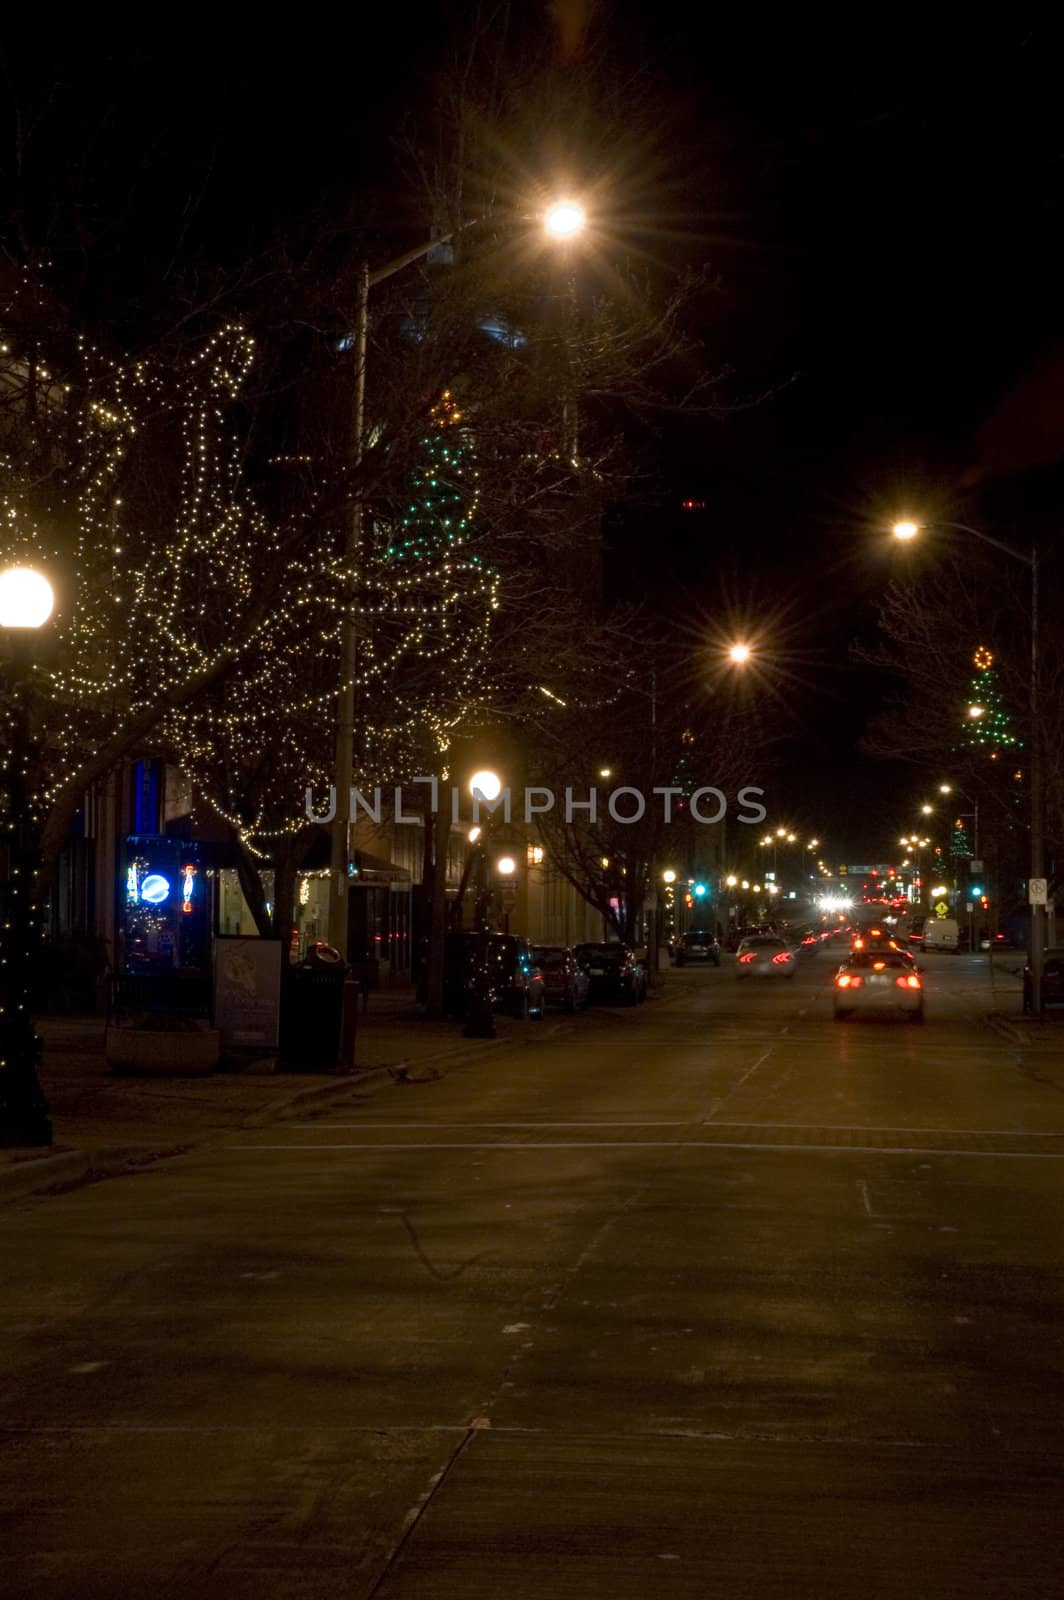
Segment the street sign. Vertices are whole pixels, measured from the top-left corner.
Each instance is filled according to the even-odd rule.
[[[1029,903],[1033,906],[1039,905],[1044,907],[1047,903],[1047,878],[1030,878],[1029,883]]]
[[[969,861],[969,871],[971,875],[981,874],[984,869],[984,865],[983,860],[972,858]]]
[[[503,910],[508,913],[513,911],[516,907],[517,899],[516,885],[512,880],[508,880],[504,883],[502,899]]]
[[[974,904],[971,900],[966,903],[966,911],[970,916],[974,910]]]

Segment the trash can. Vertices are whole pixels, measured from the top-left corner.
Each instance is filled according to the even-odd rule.
[[[337,952],[326,946],[312,946],[303,962],[283,973],[280,1018],[280,1064],[284,1070],[323,1073],[336,1071],[340,1053],[344,987],[348,969]]]

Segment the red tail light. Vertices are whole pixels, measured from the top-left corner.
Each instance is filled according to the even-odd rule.
[[[903,989],[908,989],[919,990],[922,986],[920,978],[914,974],[910,974],[906,976],[899,976],[896,980],[896,986]]]
[[[853,948],[856,952],[864,949],[864,940],[859,938],[853,940]]]
[[[777,965],[789,963],[792,958],[789,952],[780,952],[772,957],[772,962]]]
[[[862,978],[858,975],[846,973],[840,973],[836,979],[836,985],[841,988],[856,988],[862,986]]]
[[[748,964],[756,959],[756,952],[751,951],[744,954],[740,955],[739,960],[740,964]]]

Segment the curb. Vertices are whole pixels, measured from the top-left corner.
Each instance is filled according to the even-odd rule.
[[[69,1150],[0,1167],[0,1204],[59,1186],[72,1187],[90,1178],[112,1178],[187,1152],[195,1146],[191,1143],[152,1150],[148,1147],[102,1147]],[[413,1071],[422,1066],[482,1058],[486,1049],[496,1049],[519,1042],[506,1037],[472,1042],[417,1058],[414,1062],[398,1061],[340,1075],[332,1082],[298,1089],[247,1117],[240,1126],[251,1130],[345,1098],[361,1089],[386,1082],[398,1067],[410,1066]]]
[[[409,1065],[401,1059],[394,1062],[344,1074],[331,1083],[312,1086],[272,1102],[245,1120],[241,1127],[248,1128],[261,1127],[300,1113],[318,1105],[326,1105],[373,1084],[383,1084],[395,1068]],[[461,1046],[418,1058],[411,1065],[417,1067],[448,1061],[453,1062],[482,1055],[485,1047],[496,1048],[512,1041],[497,1039],[477,1041],[475,1047]]]
[[[1028,1042],[1019,1028],[998,1014],[991,1013],[985,1015],[982,1019],[984,1024],[1004,1038],[1015,1044],[1024,1045]]]
[[[19,1198],[59,1182],[77,1182],[87,1174],[91,1164],[89,1153],[83,1150],[72,1150],[57,1154],[28,1159],[0,1169],[0,1201]]]

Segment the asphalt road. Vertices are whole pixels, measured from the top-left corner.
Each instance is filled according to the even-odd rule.
[[[138,1174],[4,1208],[0,1356],[5,1447],[0,1454],[0,1589],[11,1596],[392,1599],[578,1597],[1028,1597],[1061,1593],[1064,1097],[978,1020],[991,1003],[978,958],[928,957],[928,1025],[869,1021],[832,1025],[827,961],[813,961],[793,982],[736,984],[731,968],[672,974],[666,998],[629,1011],[528,1026],[525,1043],[429,1083],[392,1085],[329,1118],[238,1135]]]

